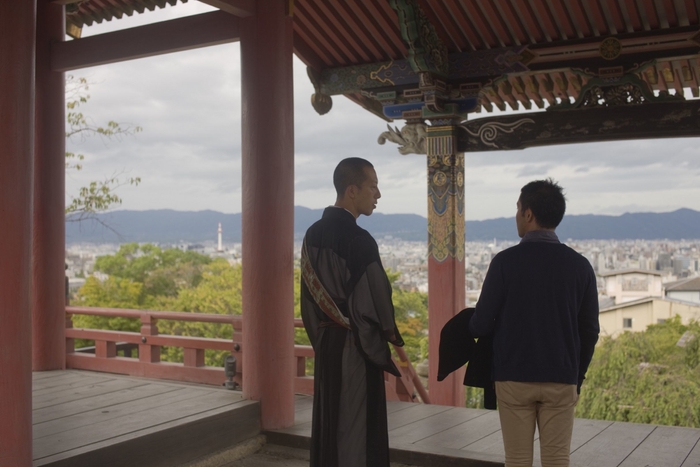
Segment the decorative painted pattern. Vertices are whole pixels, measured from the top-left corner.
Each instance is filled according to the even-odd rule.
[[[456,127],[451,126],[429,128],[427,141],[428,155],[428,201],[429,205],[428,222],[428,255],[439,262],[443,262],[450,257],[460,261],[464,261],[465,239],[464,202],[464,154],[453,154],[456,146]]]
[[[321,73],[321,92],[328,95],[334,95],[355,93],[376,88],[411,85],[418,86],[419,76],[413,70],[407,60],[394,61],[338,68],[325,69]]]
[[[408,47],[408,61],[415,72],[428,72],[444,76],[448,75],[448,53],[447,48],[438,35],[433,25],[427,18],[416,0],[390,0],[391,7],[397,11],[402,37]]]
[[[485,123],[479,127],[477,131],[471,131],[467,125],[460,125],[459,127],[473,137],[479,138],[481,142],[487,146],[495,148],[499,148],[496,142],[499,133],[512,133],[519,127],[525,124],[535,124],[534,120],[530,118],[524,118],[510,123],[490,122]]]
[[[453,53],[449,55],[449,79],[456,80],[470,79],[484,77],[496,77],[508,73],[525,72],[529,70],[528,65],[536,56],[526,45],[519,47],[514,47],[475,51],[466,53]]]
[[[550,107],[548,111],[570,110],[579,108],[608,107],[667,102],[679,102],[684,101],[684,97],[680,95],[663,95],[655,96],[649,85],[635,74],[628,74],[619,77],[609,78],[592,78],[582,89],[577,100],[573,103],[565,102]]]

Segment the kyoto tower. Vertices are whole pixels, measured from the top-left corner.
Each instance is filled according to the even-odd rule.
[[[221,223],[218,223],[218,246],[217,251],[219,252],[223,252],[222,235],[222,228]]]

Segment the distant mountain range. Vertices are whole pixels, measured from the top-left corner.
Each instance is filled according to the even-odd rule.
[[[100,221],[109,226],[111,230],[94,220],[66,223],[66,243],[86,242],[93,243],[156,242],[164,243],[217,241],[218,222],[222,224],[224,242],[241,242],[241,214],[227,214],[214,211],[186,211],[164,210],[132,211],[122,210],[96,216]],[[700,212],[689,209],[680,209],[669,213],[628,213],[618,216],[592,215],[567,215],[557,230],[560,239],[700,239]],[[427,221],[425,217],[413,214],[386,214],[376,213],[369,217],[360,216],[358,223],[377,237],[391,236],[407,240],[427,240]],[[514,218],[498,218],[489,220],[465,222],[467,240],[475,241],[492,240],[517,240]],[[296,206],[294,227],[295,237],[301,238],[308,227],[321,217],[323,209],[312,209]]]

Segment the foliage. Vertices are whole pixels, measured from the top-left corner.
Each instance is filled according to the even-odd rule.
[[[184,251],[177,249],[162,249],[155,245],[150,244],[140,245],[136,243],[121,244],[119,251],[113,255],[99,257],[95,264],[95,270],[108,275],[131,280],[143,284],[144,293],[155,298],[176,297],[180,290],[185,290],[197,286],[203,277],[202,267],[212,262],[210,257],[191,251]]]
[[[700,324],[694,322],[684,326],[678,316],[663,323],[649,326],[645,332],[634,333],[626,332],[613,339],[608,337],[603,338],[597,347],[584,384],[576,413],[578,417],[641,423],[695,427],[700,427],[700,406],[691,402],[700,398],[700,374],[698,364],[700,357],[698,338],[693,339],[683,348],[676,344],[686,331],[700,338]]]
[[[196,313],[238,315],[242,313],[241,293],[242,271],[241,266],[231,266],[227,261],[177,249],[163,249],[157,245],[132,243],[121,245],[116,254],[98,257],[94,269],[107,277],[103,281],[91,275],[72,302],[80,306],[178,311]],[[417,292],[408,292],[393,288],[397,324],[406,343],[405,350],[414,364],[425,358],[427,319],[427,295]],[[232,329],[230,325],[164,320],[157,322],[160,334],[227,339],[232,339]],[[136,320],[78,315],[74,317],[74,326],[79,327],[139,332],[140,323]],[[294,268],[294,317],[300,319],[300,269]],[[161,356],[164,361],[182,361],[182,348],[161,348]],[[227,352],[206,351],[206,365],[221,366]],[[295,329],[295,345],[311,345],[303,327]],[[308,360],[306,373],[313,374],[313,360]],[[392,285],[400,274],[388,271]],[[87,345],[80,341],[76,346]]]
[[[95,125],[79,110],[80,106],[87,103],[90,97],[88,93],[90,83],[84,78],[77,78],[69,75],[66,79],[66,92],[67,120],[66,139],[83,141],[90,137],[99,136],[104,139],[119,140],[125,136],[133,135],[142,131],[142,127],[110,121],[103,125]],[[104,180],[90,182],[90,184],[79,189],[78,196],[71,196],[66,211],[68,221],[79,221],[89,218],[94,218],[94,214],[105,211],[116,205],[121,204],[122,200],[116,193],[117,188],[126,185],[137,186],[141,181],[140,177],[127,177],[121,172],[106,176]],[[70,152],[66,152],[66,168],[80,171],[83,167],[84,155]]]
[[[400,333],[405,343],[404,348],[409,358],[414,365],[427,357],[427,335],[426,331],[428,327],[428,299],[427,294],[415,291],[405,291],[398,288],[395,285],[396,280],[400,277],[400,273],[394,272],[388,270],[387,274],[393,287],[393,292],[392,299],[395,310],[395,319]]]

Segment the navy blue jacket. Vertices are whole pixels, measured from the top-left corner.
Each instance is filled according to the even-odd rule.
[[[550,382],[581,385],[591,359],[599,334],[597,289],[595,273],[587,259],[559,241],[553,232],[538,231],[528,233],[519,244],[500,252],[491,261],[474,314],[469,324],[473,337],[493,335],[494,342],[493,379],[497,381]]]

